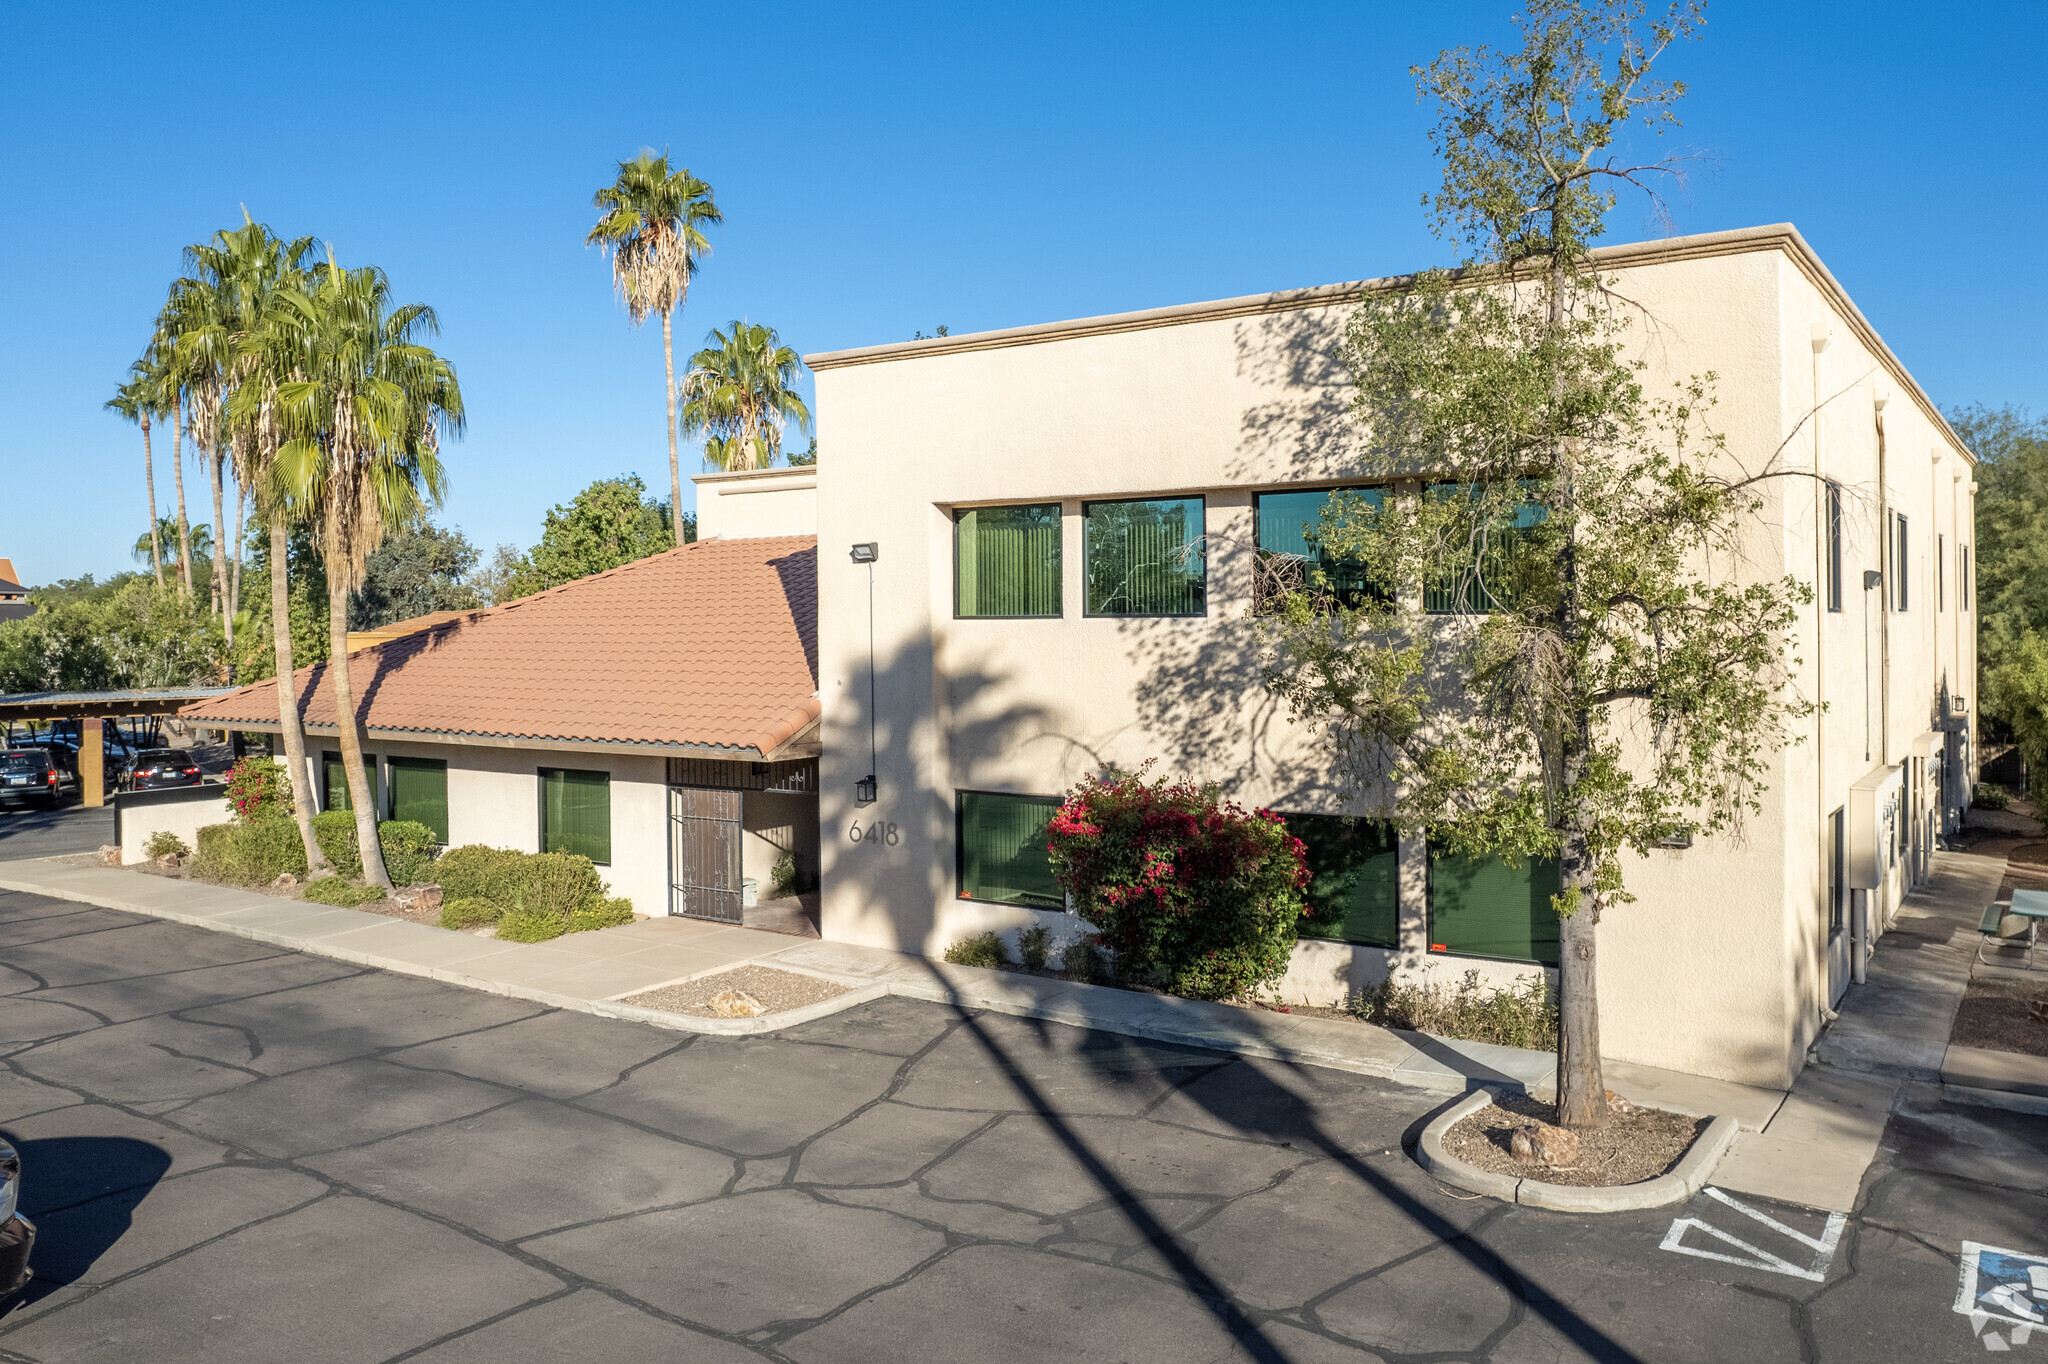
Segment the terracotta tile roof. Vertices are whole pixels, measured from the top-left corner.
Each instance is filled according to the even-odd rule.
[[[360,723],[373,732],[735,749],[766,755],[817,720],[815,536],[790,536],[697,542],[488,610],[472,613],[351,654],[350,673]],[[278,707],[274,681],[265,680],[191,707],[181,714],[202,725],[276,727]],[[303,721],[330,730],[336,717],[326,663],[297,673]]]

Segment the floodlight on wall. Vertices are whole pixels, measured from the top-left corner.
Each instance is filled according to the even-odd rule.
[[[872,564],[878,561],[878,544],[874,542],[853,543],[850,553],[852,562],[859,564]]]
[[[1875,411],[1879,414],[1883,413],[1890,400],[1890,392],[1879,388],[1874,395],[1873,402]]]
[[[1812,351],[1816,356],[1828,349],[1832,336],[1832,327],[1830,323],[1818,322],[1812,324],[1810,334]]]

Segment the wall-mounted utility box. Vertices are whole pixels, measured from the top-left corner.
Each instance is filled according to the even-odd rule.
[[[1852,785],[1846,809],[1847,831],[1847,886],[1852,889],[1874,889],[1883,886],[1896,857],[1904,789],[1904,764],[1877,767]]]

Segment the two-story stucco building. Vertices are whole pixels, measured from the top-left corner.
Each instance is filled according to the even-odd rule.
[[[823,936],[931,954],[972,933],[1044,922],[1074,933],[1043,863],[1043,818],[1072,783],[1108,764],[1218,782],[1237,800],[1278,810],[1349,861],[1339,936],[1301,944],[1284,991],[1325,1003],[1389,973],[1454,982],[1469,970],[1504,981],[1555,961],[1543,869],[1451,865],[1418,839],[1352,820],[1323,740],[1294,726],[1259,684],[1250,640],[1254,556],[1297,547],[1328,489],[1358,485],[1356,429],[1341,344],[1348,312],[1374,281],[812,356],[823,449],[813,496],[818,540]],[[1783,1084],[1851,972],[1861,882],[1877,934],[1969,797],[1975,669],[1971,455],[1797,232],[1778,226],[1603,249],[1599,264],[1641,308],[1632,341],[1651,387],[1714,370],[1730,458],[1753,470],[1773,461],[1804,476],[1769,481],[1741,571],[1814,583],[1815,603],[1800,616],[1792,688],[1822,705],[1797,742],[1775,753],[1762,809],[1738,839],[1705,839],[1631,862],[1635,900],[1602,921],[1603,1038],[1610,1056],[1739,1080]]]

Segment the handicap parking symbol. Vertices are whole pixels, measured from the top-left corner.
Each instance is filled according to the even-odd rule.
[[[2035,1330],[2048,1334],[2048,1256],[2001,1249],[1962,1241],[1960,1281],[1954,1311],[1969,1316],[1973,1332],[1989,1352],[2005,1352],[2013,1345],[2024,1344]],[[1991,1328],[1994,1323],[2009,1328],[2005,1333]]]

